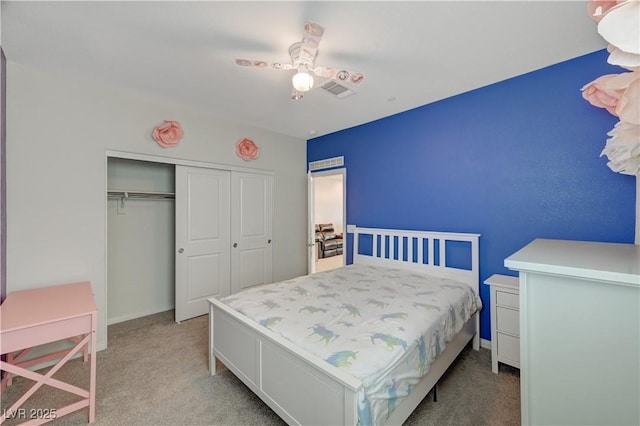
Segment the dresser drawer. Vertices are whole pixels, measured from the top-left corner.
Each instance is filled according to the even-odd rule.
[[[496,292],[496,301],[497,305],[508,306],[519,310],[519,294],[515,294],[498,290]]]
[[[519,337],[519,311],[507,308],[497,307],[496,314],[496,328],[499,333],[500,331],[512,334]]]
[[[501,361],[503,360],[512,365],[519,368],[520,362],[520,351],[519,338],[500,333],[497,334],[498,346],[498,357]]]

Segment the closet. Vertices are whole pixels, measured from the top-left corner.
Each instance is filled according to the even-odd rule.
[[[174,261],[175,221],[173,193],[175,189],[174,165],[116,158],[109,158],[107,164],[107,323],[112,324],[172,309],[175,305],[174,278],[175,272]],[[165,194],[156,198],[153,194]]]
[[[208,313],[206,298],[224,296],[251,286],[269,283],[272,279],[272,221],[273,175],[268,172],[262,173],[172,164],[108,157],[107,265],[108,325],[175,308],[175,320],[180,321]]]

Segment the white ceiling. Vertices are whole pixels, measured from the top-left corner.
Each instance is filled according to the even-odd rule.
[[[8,60],[80,78],[96,79],[106,84],[204,110],[216,116],[307,139],[365,123],[604,48],[606,44],[597,33],[595,23],[587,15],[585,1],[514,1],[308,2],[169,1],[107,2],[19,2],[2,0],[1,39]],[[288,46],[301,40],[303,24],[312,19],[326,27],[315,64],[363,72],[367,79],[356,88],[357,94],[341,100],[331,96],[316,88],[297,101],[290,100],[292,71],[239,67],[234,62],[236,58],[288,63]]]

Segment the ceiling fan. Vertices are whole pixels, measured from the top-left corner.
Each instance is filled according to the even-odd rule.
[[[315,61],[318,51],[318,46],[324,32],[324,26],[312,21],[307,21],[304,26],[302,41],[294,43],[289,47],[290,63],[285,63],[275,62],[270,64],[266,62],[257,60],[235,59],[236,65],[260,68],[265,68],[269,67],[279,70],[295,70],[296,72],[292,79],[292,86],[291,99],[298,100],[303,97],[303,93],[313,89],[314,80],[312,74],[324,78],[331,78],[341,82],[348,82],[354,84],[360,84],[364,79],[364,74],[347,70],[328,67],[315,67]]]

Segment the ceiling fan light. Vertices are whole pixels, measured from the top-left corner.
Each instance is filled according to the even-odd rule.
[[[293,86],[297,91],[301,92],[305,92],[310,90],[313,86],[313,78],[308,72],[304,71],[300,71],[294,75],[292,79]]]

